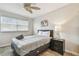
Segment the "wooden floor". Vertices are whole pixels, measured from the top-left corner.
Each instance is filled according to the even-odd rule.
[[[38,55],[43,56],[62,56],[62,55],[56,52],[49,49],[48,50],[43,52],[40,54]],[[75,56],[73,54],[65,52],[64,55],[65,56]]]
[[[8,47],[0,48],[0,55],[3,56],[13,56],[12,50],[10,46]],[[63,56],[58,53],[49,49],[45,51],[38,55],[41,56]],[[74,56],[74,55],[66,52],[65,51],[64,56]]]

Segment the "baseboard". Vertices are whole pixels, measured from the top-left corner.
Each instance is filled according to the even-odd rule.
[[[3,44],[5,45],[1,45],[0,48],[3,47],[10,46],[10,44]]]
[[[64,51],[72,54],[76,56],[79,56],[79,53],[72,51],[66,50]]]

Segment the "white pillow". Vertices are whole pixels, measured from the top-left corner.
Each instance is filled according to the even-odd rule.
[[[39,30],[38,35],[42,35],[42,31],[40,31]]]
[[[39,35],[50,37],[50,31],[39,31],[38,34]]]
[[[50,31],[46,31],[42,32],[42,35],[45,36],[50,37]]]

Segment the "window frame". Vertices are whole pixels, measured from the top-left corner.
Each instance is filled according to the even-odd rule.
[[[29,21],[27,20],[22,20],[17,18],[5,16],[0,16],[0,32],[24,32],[29,31]],[[26,30],[18,30],[18,21],[16,24],[16,30],[8,31],[1,31],[1,18],[4,17],[8,18],[6,17],[14,19],[17,21],[17,20],[20,21],[18,20],[24,21],[28,23],[27,26],[28,29]]]

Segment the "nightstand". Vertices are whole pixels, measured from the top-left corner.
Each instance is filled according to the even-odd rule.
[[[65,40],[61,39],[57,39],[53,38],[55,39],[51,39],[50,45],[50,49],[55,51],[61,54],[62,55],[64,55],[65,47]]]

